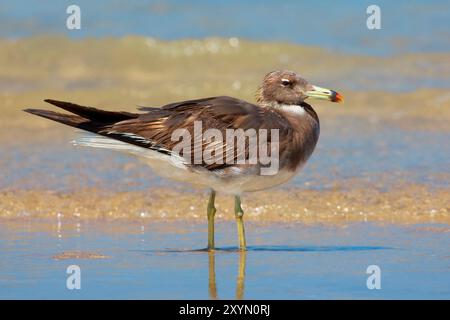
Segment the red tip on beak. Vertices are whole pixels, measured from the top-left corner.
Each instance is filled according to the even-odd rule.
[[[342,95],[337,92],[334,92],[333,90],[332,98],[332,102],[342,103],[344,100],[344,99],[343,95]]]

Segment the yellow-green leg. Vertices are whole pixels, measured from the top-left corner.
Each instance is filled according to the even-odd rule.
[[[246,261],[246,251],[242,251],[240,252],[239,253],[239,265],[237,281],[236,292],[236,299],[240,300],[244,298],[245,277]]]
[[[210,250],[214,250],[215,246],[214,241],[214,218],[216,211],[216,209],[214,205],[216,192],[213,190],[211,190],[207,208],[208,229],[208,244],[207,249]]]
[[[209,297],[212,299],[218,299],[216,282],[215,267],[215,252],[211,250],[211,251],[208,252],[209,268]]]
[[[244,225],[243,221],[243,217],[244,213],[241,206],[241,201],[240,196],[235,196],[235,214],[237,225],[238,234],[239,242],[239,249],[242,250],[246,250],[246,243]]]

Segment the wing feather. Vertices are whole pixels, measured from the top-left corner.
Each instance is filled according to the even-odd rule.
[[[270,130],[274,128],[281,129],[286,135],[288,131],[288,124],[286,119],[276,112],[232,97],[222,96],[173,103],[164,106],[159,109],[152,108],[146,109],[147,113],[143,114],[136,118],[130,119],[113,124],[104,128],[101,134],[121,134],[126,137],[139,137],[139,142],[144,145],[146,140],[153,146],[159,146],[165,150],[173,150],[180,140],[171,138],[177,129],[186,129],[191,138],[190,144],[192,148],[190,155],[183,156],[190,156],[190,163],[194,165],[194,152],[200,152],[204,156],[201,164],[197,164],[209,170],[222,169],[228,166],[225,155],[233,154],[233,164],[238,159],[249,159],[250,149],[237,149],[237,143],[227,144],[225,140],[227,129],[240,129],[244,130],[261,128]],[[194,125],[197,120],[201,124],[203,129],[216,129],[222,134],[223,140],[219,141],[202,139],[201,143],[196,143],[194,133]]]

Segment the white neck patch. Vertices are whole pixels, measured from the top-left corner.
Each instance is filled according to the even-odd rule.
[[[298,105],[292,105],[282,104],[278,104],[277,107],[278,108],[286,112],[295,113],[293,114],[300,115],[304,115],[306,112],[303,107],[304,106]]]

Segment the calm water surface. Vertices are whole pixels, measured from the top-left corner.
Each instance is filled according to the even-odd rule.
[[[168,298],[179,299],[237,298],[262,299],[370,298],[450,299],[450,239],[448,226],[429,225],[404,227],[378,225],[367,223],[335,227],[273,224],[269,226],[247,224],[249,249],[246,255],[235,251],[235,226],[231,223],[218,223],[217,240],[220,249],[213,254],[200,251],[206,239],[206,226],[186,223],[96,223],[49,221],[40,223],[13,223],[0,226],[0,299],[24,298],[28,299],[41,298],[75,299],[90,298],[160,299]],[[79,265],[82,273],[81,290],[66,290],[66,268],[73,264]],[[93,252],[110,256],[106,259],[78,259],[56,260],[51,258],[58,254],[71,251]],[[366,269],[370,264],[381,267],[381,290],[369,290],[366,285],[367,278]]]

